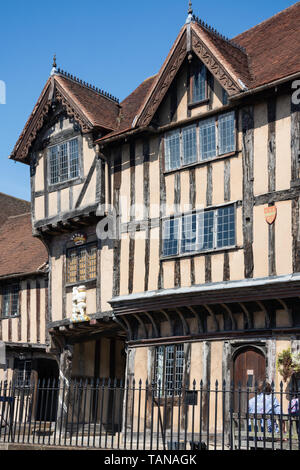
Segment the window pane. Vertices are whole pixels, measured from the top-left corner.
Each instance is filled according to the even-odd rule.
[[[166,136],[165,143],[165,166],[166,171],[174,169],[179,168],[180,164],[180,135],[179,131],[176,131]]]
[[[179,219],[170,219],[163,222],[163,255],[165,256],[169,256],[178,254],[178,250],[179,226]]]
[[[10,312],[10,292],[8,288],[5,288],[3,291],[2,304],[2,316],[5,317],[9,316]]]
[[[83,281],[87,279],[87,253],[86,248],[80,248],[78,251],[78,274],[79,276],[78,281]]]
[[[225,154],[231,152],[235,150],[235,126],[234,113],[228,113],[219,117],[219,155]]]
[[[19,287],[18,285],[14,285],[11,289],[11,315],[14,316],[19,314]]]
[[[213,243],[214,215],[214,211],[208,211],[206,212],[202,212],[198,214],[198,224],[199,250],[202,251],[212,249],[214,247]]]
[[[193,75],[193,97],[192,95],[193,102],[203,101],[206,97],[206,68],[203,64],[199,64],[199,67],[196,68]]]
[[[213,118],[201,122],[199,126],[200,140],[200,151],[201,159],[204,160],[215,157],[216,155],[216,140],[215,119]]]
[[[196,126],[191,126],[193,127],[189,127],[182,130],[183,146],[183,164],[188,164],[193,163],[197,161],[197,152],[196,131]]]
[[[155,371],[154,378],[157,388],[160,380],[161,386],[161,395],[163,394],[167,396],[178,396],[181,392],[183,383],[184,361],[184,344],[180,345],[176,345],[160,346],[156,348],[155,365]]]
[[[175,386],[176,394],[179,394],[179,392],[182,388],[184,365],[184,345],[182,344],[176,346],[176,353],[175,374]]]
[[[74,249],[73,250],[69,250],[67,260],[67,282],[69,283],[73,283],[77,282],[77,251],[78,250]]]
[[[76,178],[79,174],[79,166],[78,147],[78,139],[74,139],[69,142],[69,148],[70,168],[70,178]]]
[[[19,387],[28,387],[30,386],[30,382],[32,366],[31,361],[19,360],[18,360],[16,364],[17,369],[16,386]]]
[[[67,180],[68,178],[68,144],[66,143],[64,143],[60,145],[60,181],[62,182]]]
[[[94,246],[89,248],[88,259],[88,277],[89,279],[93,279],[96,278],[96,268],[97,254],[97,250],[96,246]]]
[[[174,347],[173,345],[171,346],[167,346],[166,349],[166,357],[165,378],[165,384],[167,395],[172,395],[172,391],[174,388]]]
[[[55,146],[50,148],[50,183],[53,184],[58,183],[59,181],[59,177],[58,158],[58,146]]]
[[[192,252],[196,251],[196,216],[195,214],[191,214],[189,215],[183,216],[182,223],[182,240],[181,249],[183,253]]]
[[[155,382],[158,387],[159,380],[161,385],[161,391],[164,385],[163,377],[164,369],[164,347],[162,346],[156,348],[156,353],[155,372]]]
[[[219,248],[231,246],[235,246],[235,215],[234,206],[229,206],[218,210],[217,221],[217,245]]]

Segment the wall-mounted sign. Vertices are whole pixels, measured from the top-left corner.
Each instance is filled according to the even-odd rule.
[[[270,225],[271,225],[275,222],[277,215],[277,208],[276,206],[272,206],[270,207],[264,209],[266,210],[264,210],[266,222]]]
[[[77,233],[73,235],[71,239],[77,247],[78,246],[84,244],[87,240],[87,236],[85,234],[79,233]]]

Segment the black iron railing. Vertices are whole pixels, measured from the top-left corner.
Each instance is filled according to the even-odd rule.
[[[69,381],[40,381],[29,386],[0,383],[0,443],[30,444],[34,445],[134,450],[220,450],[261,449],[300,450],[299,417],[299,395],[281,382],[278,392],[272,386],[268,393],[260,393],[257,387],[249,388],[226,386],[226,382],[213,384],[194,381],[190,386],[182,386],[170,391],[169,384],[167,390],[159,383],[137,382],[133,379],[124,383],[120,380],[102,379],[96,381],[83,379]]]

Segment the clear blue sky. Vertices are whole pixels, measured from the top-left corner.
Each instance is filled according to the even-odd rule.
[[[7,89],[7,101],[5,105],[0,104],[0,191],[25,199],[30,199],[29,170],[28,166],[7,159],[50,73],[53,54],[56,53],[58,66],[70,73],[109,92],[122,100],[145,79],[158,71],[187,16],[188,0],[110,0],[106,1],[102,0],[50,0],[43,2],[39,0],[2,0],[0,7],[0,80],[5,81]],[[254,0],[246,2],[213,0],[209,2],[193,0],[194,13],[222,33],[231,38],[295,3],[288,0]]]

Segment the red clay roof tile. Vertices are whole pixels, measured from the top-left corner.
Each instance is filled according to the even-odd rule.
[[[7,220],[2,226],[0,232],[0,277],[18,274],[27,274],[38,271],[48,260],[47,250],[41,241],[32,235],[31,216],[30,212],[26,214],[10,217]]]

